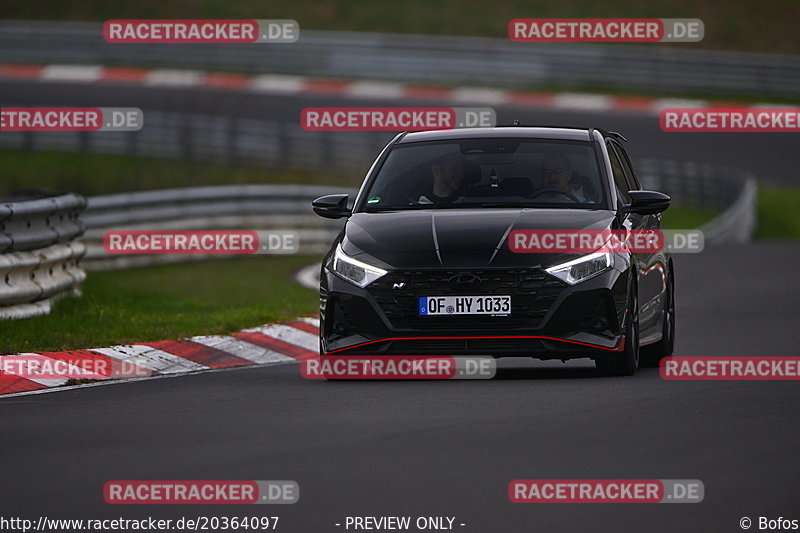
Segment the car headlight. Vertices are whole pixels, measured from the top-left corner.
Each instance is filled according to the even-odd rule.
[[[546,272],[572,285],[595,275],[611,267],[612,261],[611,253],[602,252],[600,253],[595,253],[567,262],[547,268]]]
[[[333,272],[337,274],[344,279],[362,288],[388,273],[387,271],[358,260],[345,254],[339,244],[336,249],[334,254],[332,268]]]

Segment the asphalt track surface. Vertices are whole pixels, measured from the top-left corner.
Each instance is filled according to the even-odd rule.
[[[501,361],[498,377],[491,381],[333,383],[303,380],[297,365],[251,368],[80,389],[0,400],[0,516],[79,518],[280,515],[280,532],[339,532],[346,516],[455,516],[458,530],[483,532],[580,531],[739,531],[740,517],[799,518],[800,472],[800,396],[796,382],[679,382],[662,380],[656,370],[646,369],[629,378],[600,378],[589,363],[543,363],[512,359]],[[779,242],[710,247],[698,255],[676,255],[677,355],[798,355],[797,340],[800,245]],[[732,164],[787,181],[799,157],[788,135],[668,135],[658,132],[655,118],[497,109],[502,121],[515,117],[540,123],[591,124],[625,132],[633,157],[654,156]],[[293,479],[300,484],[300,503],[288,506],[110,506],[102,501],[102,483],[116,479]],[[701,479],[705,485],[705,500],[699,504],[511,504],[506,496],[509,481],[519,478],[606,478]],[[88,88],[69,86],[35,95],[38,86],[28,87],[27,97],[44,104],[148,106],[147,94],[104,91],[87,96]],[[223,103],[199,91],[172,103],[199,106],[206,97],[219,109],[296,114],[311,102],[289,97],[241,97]],[[3,101],[13,101],[15,86],[2,86]],[[341,100],[314,99],[313,105],[342,104]]]

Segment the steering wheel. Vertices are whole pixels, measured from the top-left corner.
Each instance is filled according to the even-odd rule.
[[[556,193],[562,195],[566,197],[575,203],[581,203],[579,199],[569,192],[565,190],[558,188],[552,187],[540,189],[529,196],[529,199],[533,199],[543,194],[552,193]]]

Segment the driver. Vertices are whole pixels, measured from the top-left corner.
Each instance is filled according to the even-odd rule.
[[[431,166],[430,171],[432,178],[432,187],[430,191],[420,196],[418,202],[422,204],[430,204],[451,203],[455,201],[460,195],[461,188],[464,181],[464,163],[462,158],[457,154],[452,154],[435,161]]]
[[[538,195],[538,199],[560,201],[565,199],[570,201],[587,202],[588,200],[582,186],[571,182],[573,175],[571,168],[569,159],[566,155],[559,153],[548,153],[543,157],[541,165],[541,172],[543,189],[555,189]]]

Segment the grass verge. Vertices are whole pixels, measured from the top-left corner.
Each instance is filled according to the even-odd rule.
[[[662,216],[662,224],[664,229],[690,229],[699,227],[710,221],[720,213],[711,210],[671,206]]]
[[[174,339],[203,334],[225,334],[244,328],[318,312],[318,298],[316,293],[293,282],[291,278],[296,271],[321,259],[316,256],[261,256],[157,266],[109,272],[91,272],[84,286],[82,298],[66,298],[55,305],[51,315],[24,320],[0,322],[0,353],[5,354],[33,351],[44,351],[101,347],[115,344]]]
[[[755,235],[756,239],[800,239],[800,188],[767,186],[761,186],[758,191],[757,227]]]

